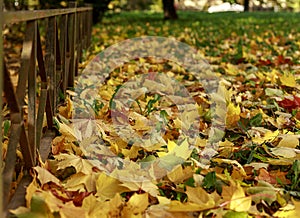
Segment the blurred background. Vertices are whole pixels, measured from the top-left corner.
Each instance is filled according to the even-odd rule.
[[[241,9],[236,5],[239,5],[243,7],[245,11],[290,11],[299,12],[300,6],[300,0],[173,0],[169,2],[174,2],[175,8],[178,10],[185,10],[208,11],[211,7],[218,6],[222,9],[223,4],[223,11],[230,8],[228,6],[229,4],[231,6],[231,10],[235,10],[239,11]],[[168,1],[162,0],[77,0],[78,4],[81,5],[85,3],[91,3],[98,7],[102,6],[103,10],[107,10],[117,12],[124,10],[128,11],[133,10],[149,10],[159,12],[163,10],[163,3]],[[55,8],[68,7],[68,1],[54,0],[4,0],[5,10],[13,10],[36,9]]]

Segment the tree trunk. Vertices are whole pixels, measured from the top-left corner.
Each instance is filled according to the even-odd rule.
[[[244,11],[249,11],[249,0],[244,0]]]
[[[178,18],[178,17],[174,3],[174,0],[162,0],[164,13],[164,19],[173,19],[173,20]]]

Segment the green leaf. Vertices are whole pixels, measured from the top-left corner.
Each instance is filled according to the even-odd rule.
[[[7,137],[9,133],[9,131],[11,124],[10,120],[6,120],[3,122],[3,127],[4,131],[3,135],[4,133],[4,137]]]
[[[277,96],[282,97],[284,94],[282,90],[281,89],[267,88],[265,90],[265,94],[268,96]]]
[[[160,113],[160,117],[163,119],[164,123],[168,123],[168,114],[165,110],[161,110]]]
[[[256,127],[261,126],[262,120],[262,115],[263,114],[259,113],[257,114],[253,117],[250,119],[250,124],[252,127]]]
[[[118,85],[116,88],[114,93],[111,98],[109,102],[109,108],[112,110],[116,108],[116,104],[114,100],[113,100],[118,91],[121,87],[121,85]]]
[[[205,177],[203,180],[203,182],[202,186],[206,189],[210,190],[215,189],[216,183],[216,173],[214,172],[209,172]]]

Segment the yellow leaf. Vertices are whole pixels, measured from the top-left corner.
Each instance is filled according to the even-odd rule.
[[[108,202],[104,202],[106,203],[108,208],[109,208],[109,213],[110,217],[118,217],[120,214],[120,209],[124,203],[121,196],[118,193],[116,196],[109,201]]]
[[[59,154],[61,152],[65,153],[66,151],[71,153],[75,153],[77,155],[82,155],[82,151],[80,147],[76,145],[72,142],[67,140],[66,139],[64,135],[62,135],[54,138],[52,142],[52,154],[55,155]]]
[[[75,133],[74,128],[73,128],[66,124],[61,122],[56,118],[54,118],[57,124],[58,122],[59,126],[59,132],[63,135],[64,135],[66,140],[71,141],[76,141],[77,139],[77,137]]]
[[[96,191],[96,180],[98,176],[98,174],[94,173],[89,174],[85,174],[81,172],[80,172],[70,176],[64,185],[65,188],[71,191],[80,191],[84,192],[85,191],[92,192]]]
[[[263,128],[258,127],[254,127],[248,132],[254,133],[250,135],[252,135],[252,139],[254,143],[256,143],[261,144],[261,143],[273,141],[279,134],[279,130],[274,131],[274,132],[270,130]]]
[[[187,139],[185,140],[179,145],[175,147],[172,151],[172,153],[174,152],[177,157],[180,157],[184,159],[185,160],[189,157],[192,151],[193,150],[189,148],[189,144],[187,140]]]
[[[121,186],[128,188],[131,191],[135,191],[142,190],[148,193],[152,196],[157,196],[159,194],[158,189],[158,187],[150,181],[144,180],[146,181],[140,182],[134,182],[128,181],[130,182],[123,182],[123,184]]]
[[[166,218],[189,218],[194,217],[188,212],[174,212],[166,211],[165,207],[163,205],[157,204],[159,205],[151,205],[146,211],[146,218],[161,218],[159,217]],[[201,217],[200,215],[199,218]]]
[[[32,197],[36,191],[37,189],[38,191],[37,182],[35,178],[33,180],[28,186],[26,190],[26,197],[25,195],[26,202],[26,206],[29,207],[30,207]]]
[[[60,217],[63,218],[78,217],[87,218],[85,210],[83,208],[75,207],[73,203],[74,202],[68,202],[64,204],[63,205],[59,210]]]
[[[171,200],[169,198],[161,196],[157,196],[157,198],[159,202],[160,203],[158,204],[167,205],[171,203]]]
[[[10,213],[16,215],[30,213],[30,208],[21,206],[22,207],[17,207],[19,208],[9,210]],[[41,214],[40,216],[42,216]]]
[[[127,204],[129,207],[133,208],[133,213],[140,213],[144,211],[148,206],[149,205],[148,198],[148,193],[141,194],[137,194],[135,193],[129,200]]]
[[[279,70],[274,69],[270,72],[265,74],[268,74],[265,76],[267,76],[266,80],[271,82],[271,84],[275,84],[277,83],[278,75],[279,75],[281,74],[277,71]]]
[[[296,153],[294,149],[285,147],[274,147],[276,148],[271,148],[271,152],[273,155],[280,156],[286,158],[294,158],[296,155]]]
[[[130,159],[136,158],[137,157],[139,153],[138,153],[141,148],[137,146],[132,146],[129,151],[129,149],[122,149],[122,153],[124,156],[129,158]]]
[[[229,207],[232,210],[234,210],[238,212],[247,211],[250,209],[252,200],[251,196],[246,197],[243,188],[237,182],[237,187],[232,196]]]
[[[188,178],[192,177],[193,173],[193,171],[191,167],[186,167],[184,170],[181,165],[172,170],[172,171],[167,174],[167,176],[169,179],[171,181],[175,183],[181,182]]]
[[[141,217],[142,213],[146,210],[149,204],[148,199],[148,193],[138,194],[135,193],[129,200],[126,205],[123,209],[122,213],[122,217],[126,218],[137,217]]]
[[[179,201],[172,200],[168,208],[168,211],[175,212],[186,212],[201,211],[213,208],[215,206],[207,205],[204,204],[202,205],[190,202],[182,203]]]
[[[88,217],[89,218],[107,217],[109,210],[109,209],[110,208],[106,207],[105,202],[99,202],[95,196],[93,195],[89,195],[89,196],[83,199],[82,207],[85,211]]]
[[[215,203],[211,196],[206,192],[203,188],[199,187],[194,188],[189,186],[186,186],[186,193],[188,197],[188,202],[199,204],[199,205],[204,206],[208,208],[211,208],[215,206]]]
[[[174,150],[174,149],[177,145],[174,141],[168,140],[168,142],[167,147],[169,152],[173,150]]]
[[[239,106],[238,105],[236,106],[231,102],[230,102],[227,107],[226,120],[226,126],[231,127],[232,127],[236,126],[238,121],[240,120],[240,116],[241,110]]]
[[[112,199],[115,195],[123,192],[128,191],[128,188],[121,186],[121,183],[116,179],[112,177],[105,174],[106,173],[101,173],[98,178],[96,182],[96,187],[97,191],[96,196],[97,196],[102,200],[104,201],[108,199]]]
[[[207,144],[207,139],[202,139],[199,137],[197,137],[195,143],[194,142],[195,146],[202,148],[204,148]]]
[[[293,74],[286,72],[280,77],[280,80],[283,86],[284,85],[290,87],[296,87],[297,85],[295,78],[295,76]]]
[[[287,134],[283,136],[282,135],[282,139],[277,146],[278,147],[295,148],[299,145],[299,136],[291,134]]]
[[[43,185],[49,182],[52,182],[59,186],[61,185],[60,180],[58,179],[46,169],[39,166],[35,166],[37,167],[32,168],[36,171],[38,180],[40,181],[41,185]]]
[[[64,153],[54,156],[57,163],[58,170],[61,169],[65,169],[65,168],[73,166],[76,170],[77,174],[79,172],[81,172],[85,174],[89,174],[93,172],[92,167],[93,169],[93,167],[89,161],[78,156],[71,154],[67,154]]]
[[[226,67],[225,69],[227,74],[229,75],[233,75],[233,76],[238,74],[239,72],[239,70],[236,66],[229,63],[228,64],[227,62]]]
[[[292,198],[293,205],[289,204],[288,204],[284,207],[277,211],[273,215],[274,217],[285,218],[298,218],[300,213],[300,202],[295,200]]]
[[[229,201],[231,200],[234,193],[236,189],[236,186],[234,182],[232,182],[228,185],[230,186],[226,186],[222,187],[222,199],[226,200],[224,201]]]
[[[72,117],[73,105],[73,104],[69,96],[67,96],[66,101],[67,102],[66,106],[61,106],[57,109],[59,110],[59,114],[63,116],[68,119],[70,119]]]
[[[220,141],[219,143],[219,147],[233,147],[234,145],[235,144],[231,142],[226,139],[224,140],[226,141]]]

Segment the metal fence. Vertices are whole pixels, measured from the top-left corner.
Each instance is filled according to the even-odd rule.
[[[0,62],[0,89],[5,97],[9,109],[10,129],[10,133],[5,161],[2,160],[1,147],[0,156],[0,171],[2,175],[0,178],[0,206],[0,217],[5,217],[11,200],[9,194],[16,162],[16,148],[20,146],[24,161],[24,166],[25,172],[37,164],[37,152],[41,147],[40,143],[43,136],[43,127],[44,117],[46,117],[48,130],[53,128],[53,119],[58,103],[58,96],[59,92],[65,93],[67,88],[73,86],[74,79],[78,71],[78,63],[84,49],[88,48],[91,39],[92,17],[92,6],[76,7],[76,3],[70,3],[70,8],[62,9],[4,12],[0,7],[1,19],[0,24],[2,33],[3,27],[18,23],[25,25],[25,35],[21,51],[20,64],[17,86],[13,86],[12,80],[8,70],[3,51],[3,37],[1,37],[0,46],[0,56],[2,60]],[[26,123],[24,116],[24,108],[25,104],[27,108],[27,112]],[[45,40],[40,39],[43,31]],[[40,23],[45,22],[42,29]],[[38,83],[36,78],[40,78]]]

